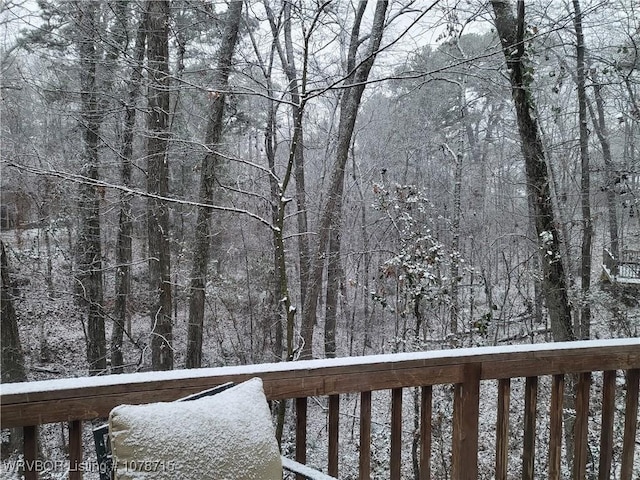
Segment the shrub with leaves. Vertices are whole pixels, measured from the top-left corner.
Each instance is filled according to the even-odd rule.
[[[405,319],[413,315],[416,321],[414,335],[416,339],[420,336],[425,310],[429,308],[434,310],[449,305],[452,281],[459,282],[459,278],[453,279],[449,278],[451,262],[463,263],[459,253],[451,251],[438,239],[434,232],[436,224],[442,224],[444,219],[436,214],[434,206],[420,189],[412,185],[395,185],[391,189],[376,183],[374,190],[376,201],[374,208],[382,213],[388,222],[391,233],[390,258],[383,263],[380,268],[381,287],[370,295],[384,307],[392,308],[396,314]],[[407,333],[405,328],[403,332],[397,332],[403,336]]]

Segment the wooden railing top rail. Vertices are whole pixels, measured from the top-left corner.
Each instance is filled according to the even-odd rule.
[[[292,398],[369,391],[403,387],[463,383],[467,365],[479,365],[481,379],[495,379],[640,368],[640,338],[460,349],[266,364],[160,372],[149,372],[7,384],[0,385],[0,421],[3,428],[76,420],[88,420],[106,416],[113,407],[123,403],[146,403],[150,401],[169,401],[229,381],[238,382],[256,376],[263,378],[266,395],[271,399]]]

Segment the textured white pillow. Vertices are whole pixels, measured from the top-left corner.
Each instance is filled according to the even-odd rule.
[[[109,417],[110,437],[116,479],[205,479],[228,480],[282,480],[282,465],[268,406],[260,378],[254,378],[215,395],[191,401],[137,405],[122,405],[112,410]]]

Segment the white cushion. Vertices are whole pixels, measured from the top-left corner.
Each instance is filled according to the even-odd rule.
[[[205,479],[228,480],[282,480],[282,465],[269,410],[260,378],[255,378],[214,395],[191,401],[137,405],[122,405],[112,410],[109,417],[110,437],[116,479]]]

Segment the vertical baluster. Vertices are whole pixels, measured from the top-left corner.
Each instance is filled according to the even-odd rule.
[[[640,369],[633,369],[626,372],[626,399],[625,422],[622,457],[621,480],[631,480],[632,471],[633,469],[634,453],[637,431],[638,402],[640,373]]]
[[[573,478],[576,480],[584,479],[586,474],[587,452],[587,442],[589,403],[589,391],[591,383],[591,372],[586,372],[579,375],[578,383],[576,389],[576,417],[574,429],[574,449],[573,472]]]
[[[452,480],[476,480],[478,475],[478,426],[479,404],[479,391],[482,368],[481,364],[469,364],[464,366],[464,383],[455,385],[453,423]]]
[[[360,444],[359,455],[359,480],[370,480],[371,438],[371,401],[372,395],[370,391],[361,392],[360,423],[360,433],[359,440]]]
[[[553,375],[552,381],[552,385],[550,411],[550,428],[549,451],[549,480],[561,480],[561,465],[563,413],[564,387],[564,374]]]
[[[463,389],[462,384],[456,384],[454,387],[453,412],[453,421],[452,446],[452,480],[460,480],[462,478],[462,472],[464,467],[463,452],[461,451],[462,437],[462,407]]]
[[[37,449],[37,426],[27,426],[23,428],[23,435],[24,457],[25,467],[24,476],[25,480],[37,480],[38,474],[35,461],[36,462],[38,454]]]
[[[615,409],[615,393],[616,371],[605,371],[603,378],[603,392],[601,430],[600,447],[599,470],[598,480],[608,480],[610,476],[612,461],[612,456],[614,444],[613,441],[614,415]]]
[[[506,480],[507,476],[508,458],[509,432],[510,383],[510,378],[500,379],[498,383],[498,404],[497,411],[496,440],[496,480]]]
[[[82,442],[82,423],[80,420],[70,421],[68,426],[69,432],[69,459],[70,467],[69,480],[80,480],[82,477],[82,473],[81,464],[83,459]]]
[[[538,377],[527,377],[525,384],[525,404],[524,427],[523,462],[523,467],[522,476],[523,480],[533,480],[534,476],[535,445],[536,429],[537,392]]]
[[[399,480],[401,477],[401,456],[402,434],[402,388],[396,388],[392,390],[392,406],[391,429],[391,447],[390,470],[390,478],[393,480]]]
[[[432,386],[425,386],[421,388],[420,425],[420,480],[427,480],[431,478],[431,455],[432,433]]]
[[[296,418],[296,435],[295,460],[300,463],[306,464],[306,444],[307,422],[307,397],[295,398]],[[296,480],[304,480],[303,475],[297,475]]]
[[[339,429],[339,408],[340,400],[338,395],[329,395],[329,424],[328,433],[329,437],[328,454],[328,471],[329,475],[336,477],[338,476],[338,461]]]

